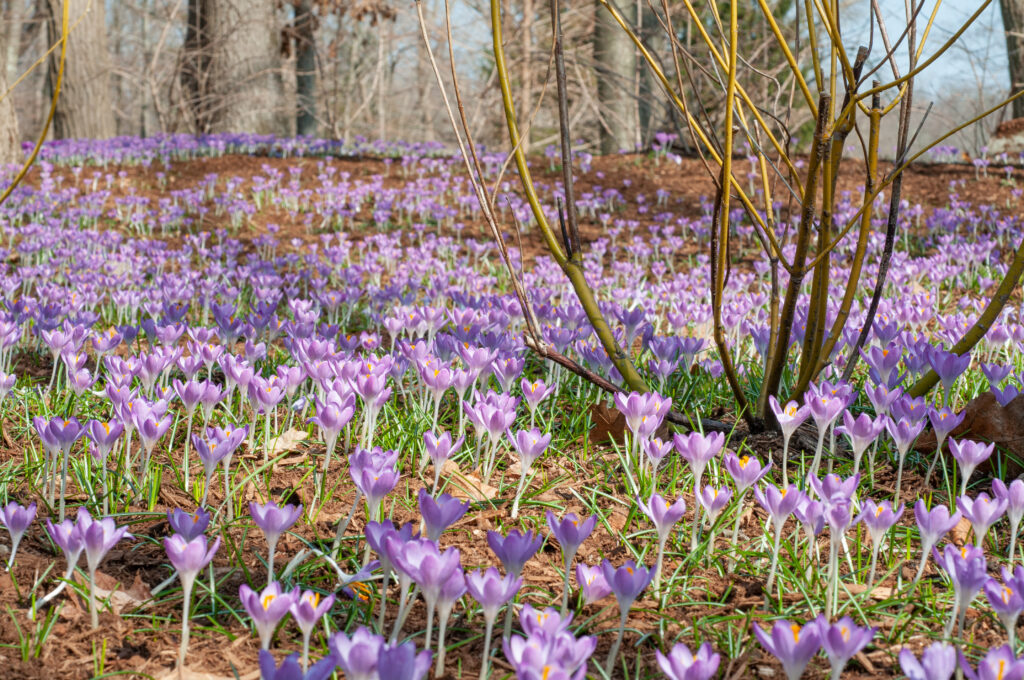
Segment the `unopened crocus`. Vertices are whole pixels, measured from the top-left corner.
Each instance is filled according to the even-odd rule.
[[[327,680],[334,672],[336,665],[334,657],[330,655],[325,657],[306,670],[301,667],[298,654],[292,654],[284,658],[278,667],[273,656],[269,651],[260,649],[259,657],[260,680]]]
[[[983,585],[986,597],[1006,631],[1010,647],[1015,648],[1016,637],[1015,633],[1018,619],[1024,608],[1024,566],[1017,565],[1012,572],[1005,566],[1001,569],[1002,582],[991,578]]]
[[[487,541],[489,546],[501,562],[506,571],[516,577],[521,575],[524,565],[537,552],[544,540],[537,534],[531,530],[523,533],[516,529],[512,529],[505,537],[493,530],[487,532]],[[512,609],[510,605],[506,610],[504,626],[503,639],[507,640],[511,634],[512,616]]]
[[[654,525],[658,538],[658,549],[653,578],[655,593],[660,593],[661,573],[666,543],[675,525],[679,521],[686,511],[686,503],[681,497],[674,502],[669,501],[655,492],[646,503],[638,497],[637,502],[639,507]]]
[[[489,666],[490,648],[494,625],[500,608],[510,602],[522,585],[522,578],[510,573],[503,577],[495,567],[489,567],[486,571],[480,570],[465,574],[466,585],[470,594],[481,607],[485,622],[484,652],[482,658],[480,676],[481,680],[487,677]]]
[[[977,671],[973,670],[961,652],[960,659],[960,667],[966,677],[970,680],[1021,680],[1024,676],[1024,660],[1018,658],[1011,647],[1007,644],[997,648],[990,649],[978,664]]]
[[[401,569],[411,574],[414,582],[419,586],[427,605],[427,621],[424,647],[429,649],[431,645],[433,618],[442,588],[456,571],[461,571],[461,553],[456,547],[442,551],[436,550],[427,551],[420,559],[406,559],[406,551],[392,551],[391,556],[393,563]]]
[[[714,432],[705,435],[699,432],[692,432],[687,435],[674,434],[673,439],[676,448],[679,453],[690,465],[694,480],[694,494],[699,494],[702,487],[702,477],[707,464],[721,451],[725,443],[724,433]],[[698,531],[700,522],[700,507],[699,503],[695,509],[695,515],[691,533],[691,551],[695,551],[697,546]]]
[[[949,680],[956,670],[957,656],[955,648],[951,645],[941,642],[934,642],[923,651],[920,660],[909,649],[903,648],[899,655],[900,666],[906,676],[911,680]]]
[[[522,430],[518,431],[514,437],[508,433],[519,456],[520,466],[520,476],[516,494],[511,513],[511,517],[515,519],[518,515],[519,506],[524,488],[533,464],[545,451],[551,440],[551,434],[543,434],[536,427],[528,431]]]
[[[246,584],[240,584],[239,595],[243,606],[253,622],[261,642],[261,649],[269,650],[274,631],[282,620],[289,612],[292,605],[296,601],[297,593],[287,591],[283,591],[279,583],[275,581],[259,592],[253,590]]]
[[[810,415],[810,410],[808,406],[800,406],[794,401],[790,401],[783,408],[773,394],[769,399],[770,406],[782,433],[783,439],[782,467],[783,479],[783,487],[788,486],[788,453],[790,441],[793,434],[807,419]]]
[[[220,537],[216,538],[212,546],[208,546],[206,537],[201,533],[191,539],[179,533],[164,539],[164,546],[170,562],[177,572],[182,585],[183,603],[182,634],[178,660],[178,668],[183,670],[188,649],[190,629],[190,599],[195,580],[201,570],[209,564],[220,546]]]
[[[914,580],[915,584],[920,580],[929,556],[933,548],[945,534],[958,524],[961,518],[960,512],[956,511],[951,515],[948,508],[940,503],[929,511],[923,499],[919,499],[915,504],[914,509],[915,517],[919,531],[922,557]]]
[[[569,575],[573,560],[580,546],[593,530],[596,520],[596,515],[581,521],[575,513],[568,513],[562,520],[558,520],[550,510],[546,514],[547,524],[554,538],[558,541],[562,551],[564,574],[562,608],[563,615],[568,609],[569,583]]]
[[[263,532],[269,547],[268,562],[268,584],[273,581],[274,573],[274,560],[276,548],[280,536],[296,523],[302,514],[304,508],[301,504],[297,506],[290,504],[279,506],[272,500],[262,505],[250,501],[250,513],[254,522]]]
[[[211,514],[207,511],[200,507],[193,513],[187,513],[179,508],[167,511],[167,518],[171,528],[174,533],[182,536],[186,541],[190,541],[204,534],[211,520]]]
[[[950,403],[952,388],[956,380],[969,366],[971,362],[971,356],[969,351],[961,355],[954,354],[938,347],[933,347],[926,354],[928,362],[938,376],[943,388],[943,406],[948,407]]]
[[[981,492],[975,500],[967,496],[962,496],[957,499],[957,506],[962,515],[971,523],[975,539],[975,545],[981,547],[989,528],[999,520],[1005,512],[1008,502],[1006,498],[991,499],[987,493]]]
[[[953,632],[955,623],[963,631],[963,623],[969,604],[980,591],[988,579],[985,556],[980,548],[970,545],[958,548],[954,545],[947,545],[941,553],[935,548],[931,551],[937,563],[946,573],[953,587],[955,596],[953,609],[945,630],[945,637],[949,638]]]
[[[90,583],[90,608],[92,627],[95,631],[98,626],[98,613],[95,596],[95,575],[101,561],[115,544],[124,538],[132,538],[125,527],[117,527],[113,518],[105,518],[95,521],[84,507],[79,507],[77,518],[77,525],[81,536],[86,557]]]
[[[9,572],[13,564],[18,547],[25,533],[35,517],[37,508],[35,502],[30,503],[26,508],[15,502],[11,500],[0,512],[0,520],[11,536],[11,545],[10,556],[6,567]]]
[[[444,531],[464,516],[470,505],[469,501],[463,502],[446,493],[442,494],[435,500],[425,489],[421,488],[418,493],[418,505],[426,530],[425,534],[428,539],[437,542]]]
[[[866,526],[872,543],[872,551],[871,564],[867,584],[869,590],[874,582],[876,570],[878,553],[885,535],[899,519],[905,510],[903,503],[894,511],[890,501],[882,501],[876,504],[873,500],[869,499],[864,502],[860,519]]]
[[[898,459],[898,468],[894,499],[897,503],[900,499],[900,492],[904,465],[906,456],[915,441],[922,431],[925,424],[923,420],[913,423],[907,420],[901,419],[897,422],[890,418],[886,422],[886,429],[896,444]]]
[[[1001,480],[994,478],[992,484],[993,496],[998,499],[1005,499],[1007,503],[1006,515],[1010,525],[1010,539],[1008,551],[1008,559],[1014,562],[1017,535],[1024,513],[1024,481],[1015,478],[1008,486]]]
[[[793,485],[780,489],[769,484],[763,493],[755,487],[754,492],[755,498],[760,505],[768,512],[774,528],[773,536],[772,559],[765,591],[771,593],[776,573],[781,542],[782,531],[787,518],[795,509],[804,495]]]
[[[393,490],[399,479],[399,473],[389,466],[385,467],[378,467],[372,464],[358,464],[353,460],[350,464],[349,473],[361,495],[366,498],[368,518],[372,521],[379,521],[382,513],[381,505],[385,497]]]
[[[378,624],[378,629],[383,630],[387,599],[386,595],[393,566],[390,560],[385,544],[388,537],[393,536],[398,540],[404,542],[411,540],[414,536],[412,523],[406,523],[397,530],[389,520],[382,523],[370,521],[364,528],[364,533],[368,546],[378,554],[383,576],[381,584],[380,610]]]
[[[839,680],[846,665],[851,658],[865,648],[872,640],[876,632],[875,628],[858,626],[852,619],[844,616],[831,626],[823,616],[819,616],[818,623],[822,646],[829,659],[831,668],[831,680]]]
[[[302,666],[303,672],[308,668],[309,660],[309,643],[314,626],[333,606],[335,599],[333,593],[322,598],[320,593],[308,589],[295,598],[289,610],[303,637]]]
[[[814,619],[803,626],[786,620],[779,620],[774,623],[770,635],[755,624],[753,628],[754,635],[762,646],[782,664],[787,680],[798,680],[811,660],[822,647],[820,624]]]
[[[618,603],[620,612],[619,626],[616,640],[610,650],[605,666],[606,675],[610,677],[623,638],[625,626],[632,605],[649,584],[653,576],[653,571],[628,559],[620,568],[614,568],[608,560],[603,560],[601,565],[602,573]]]
[[[328,640],[328,646],[337,665],[345,674],[346,680],[378,680],[377,666],[381,651],[386,646],[383,636],[375,634],[365,627],[361,626],[350,636],[343,632],[334,633]]]
[[[721,658],[719,654],[713,652],[710,643],[704,642],[694,655],[684,643],[677,643],[667,655],[656,649],[655,653],[658,664],[665,677],[671,680],[711,680],[716,674],[719,667]]]
[[[961,476],[960,497],[965,495],[968,482],[977,466],[988,459],[994,451],[994,443],[985,444],[971,440],[963,440],[949,439],[949,446],[952,454],[959,466]]]

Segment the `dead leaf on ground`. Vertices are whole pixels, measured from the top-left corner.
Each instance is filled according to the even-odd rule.
[[[451,460],[447,460],[442,467],[442,477],[449,480],[447,490],[453,497],[471,500],[478,502],[495,499],[499,493],[498,489],[484,482],[476,476],[462,473],[457,463]]]
[[[292,428],[288,430],[279,436],[270,440],[268,448],[268,453],[271,458],[288,452],[297,451],[301,442],[308,438],[308,432]],[[283,463],[288,461],[280,461]]]
[[[948,435],[956,439],[968,439],[985,443],[994,442],[997,449],[1009,452],[1011,456],[1001,456],[1004,472],[1004,480],[1008,481],[1024,473],[1024,469],[1018,461],[1024,461],[1024,395],[1016,397],[1005,407],[1000,406],[991,392],[985,392],[969,402],[963,411],[964,415],[963,422]],[[915,444],[915,450],[929,454],[935,451],[936,439],[934,431],[930,430],[921,435]],[[990,459],[978,467],[981,472],[992,472],[996,458],[995,454]]]
[[[894,593],[894,589],[890,587],[880,586],[874,586],[869,594],[872,599],[883,601],[892,598]],[[845,586],[851,594],[862,594],[868,591],[866,584],[849,583]]]
[[[120,615],[124,612],[135,610],[152,597],[149,587],[141,579],[137,572],[133,583],[126,591],[118,588],[119,584],[116,579],[102,572],[96,572],[96,596],[98,601],[105,601],[109,598],[110,607],[115,613]]]
[[[590,411],[593,424],[589,434],[591,443],[601,443],[613,441],[621,445],[624,443],[626,424],[625,416],[616,409],[607,407],[603,402],[592,405]]]
[[[215,674],[199,670],[190,669],[187,666],[182,669],[172,668],[168,669],[166,673],[156,676],[161,680],[236,680],[257,680],[260,676],[260,671],[257,669],[247,673],[232,677]]]
[[[972,523],[965,517],[961,517],[957,524],[951,529],[951,538],[952,542],[959,546],[965,545],[972,530]]]

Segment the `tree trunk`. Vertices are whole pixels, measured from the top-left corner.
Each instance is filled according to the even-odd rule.
[[[116,135],[115,120],[112,105],[113,98],[110,82],[110,61],[108,52],[105,19],[105,3],[87,0],[64,0],[70,4],[70,35],[68,40],[62,85],[53,123],[53,136],[58,139],[72,139],[85,138],[104,139]],[[46,0],[48,38],[51,46],[61,41],[62,0]],[[59,65],[60,49],[55,49],[50,55],[48,63],[48,90],[52,93]]]
[[[633,94],[636,60],[635,49],[631,40],[605,8],[598,1],[595,5],[596,16],[594,38],[594,56],[600,114],[602,119],[600,127],[600,144],[602,153],[615,153],[623,149],[633,150],[637,126],[636,111]]]
[[[17,118],[14,109],[12,96],[9,95],[0,99],[0,167],[20,160],[22,156],[20,149]],[[5,69],[0,69],[0,98],[8,87]]]
[[[279,54],[279,41],[273,0],[189,0],[186,34],[180,70],[180,78],[186,97],[186,106],[198,132],[244,132],[262,134],[281,132],[284,109]]]
[[[296,46],[296,60],[295,64],[297,108],[296,129],[298,135],[315,136],[318,131],[318,122],[316,116],[316,96],[317,80],[315,31],[316,27],[311,0],[298,0],[295,5],[295,22],[294,26]]]
[[[1024,88],[1024,0],[1000,0],[1009,69],[1010,83],[1010,93],[1014,94]],[[1020,98],[1012,102],[1012,113],[1014,118],[1024,117],[1024,98]]]

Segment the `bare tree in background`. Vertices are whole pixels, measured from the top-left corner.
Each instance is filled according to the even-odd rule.
[[[279,36],[274,0],[189,0],[185,43],[182,52],[180,77],[186,107],[198,132],[245,132],[265,134],[282,133],[283,110]]]
[[[13,99],[9,96],[5,96],[8,86],[5,69],[0,69],[0,119],[0,166],[16,161],[21,157],[20,150],[17,118],[13,104]]]
[[[1024,0],[1000,0],[1000,5],[1003,21],[1011,87],[1011,94],[1020,90],[1024,85]],[[1012,102],[1012,112],[1014,118],[1024,117],[1024,99],[1018,98]]]
[[[294,18],[292,28],[296,54],[295,65],[297,114],[296,115],[296,131],[298,135],[314,136],[318,132],[317,109],[317,82],[316,39],[317,17],[313,14],[313,0],[295,0],[294,5]]]
[[[622,149],[633,149],[636,142],[635,132],[638,128],[636,99],[633,95],[633,87],[637,74],[635,48],[628,35],[620,29],[599,2],[595,2],[596,17],[593,42],[595,75],[597,79],[597,94],[602,118],[599,122],[600,136],[600,149],[602,153],[615,153]]]
[[[61,22],[63,2],[70,2],[70,22],[72,29],[68,41],[63,83],[53,122],[53,136],[59,139],[94,138],[102,139],[114,136],[116,132],[110,76],[110,60],[107,45],[105,14],[105,4],[97,0],[44,0],[47,14],[47,30],[49,45],[57,44],[61,38]],[[59,53],[55,51],[49,54],[47,88],[51,93],[59,64]]]

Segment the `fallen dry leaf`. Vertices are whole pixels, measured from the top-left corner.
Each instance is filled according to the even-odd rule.
[[[886,600],[891,598],[894,593],[894,589],[890,587],[878,586],[874,586],[868,596],[876,600]],[[867,592],[867,586],[864,584],[850,583],[845,586],[851,594],[861,594]]]
[[[450,480],[447,489],[449,493],[456,498],[473,500],[479,502],[496,498],[499,493],[498,489],[484,482],[476,476],[462,473],[457,463],[451,460],[447,460],[442,467],[442,477]]]
[[[145,602],[151,598],[150,588],[141,579],[137,572],[132,586],[125,590],[118,589],[118,582],[113,577],[101,572],[96,573],[96,595],[99,602],[109,599],[111,609],[117,614],[137,609]]]
[[[304,431],[292,428],[288,430],[279,436],[271,439],[269,443],[268,452],[270,457],[275,457],[284,453],[298,450],[298,445],[308,437],[308,433]]]
[[[972,530],[971,522],[965,517],[961,517],[961,518],[951,531],[951,538],[952,542],[959,546],[965,545]]]
[[[157,676],[161,680],[235,680],[236,677],[240,680],[257,680],[260,676],[260,671],[257,669],[250,672],[236,676],[226,676],[219,675],[198,670],[191,669],[187,667],[181,669],[173,668],[169,669],[164,674]]]

